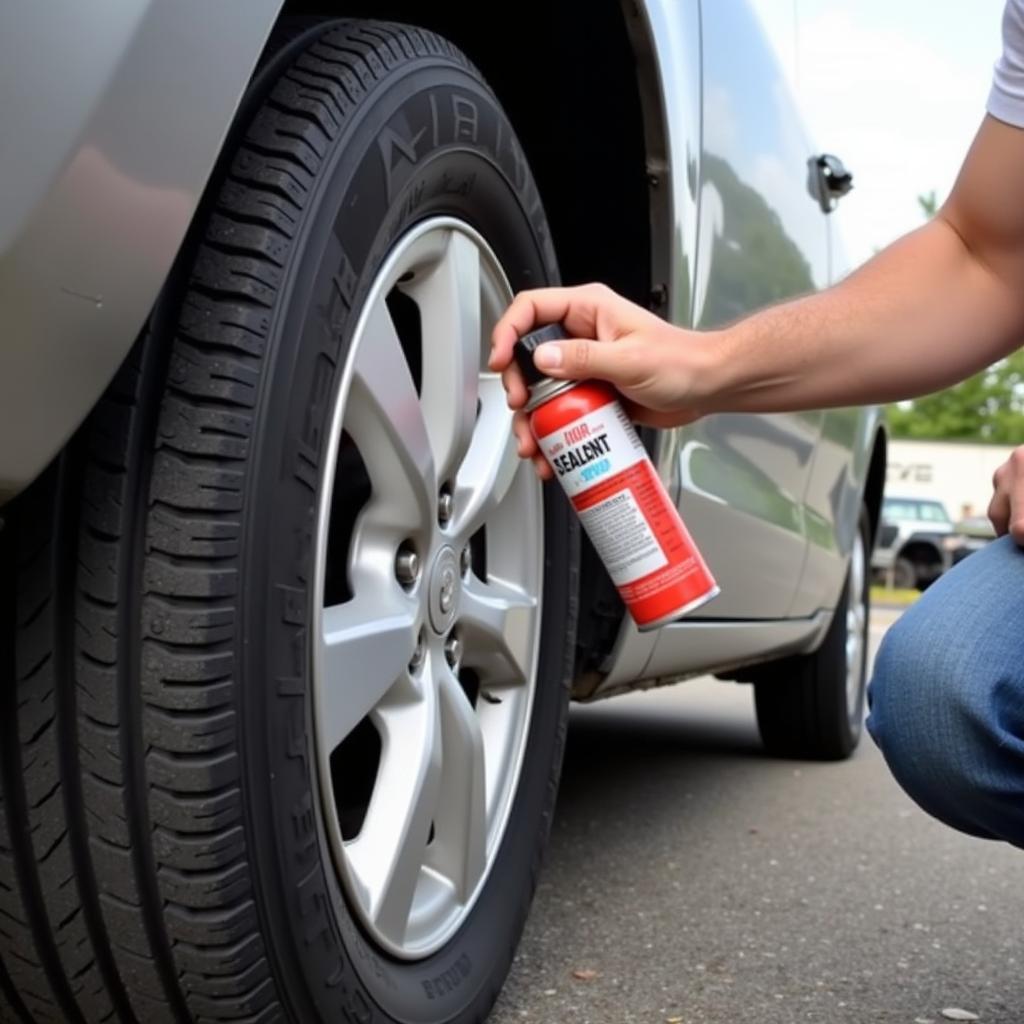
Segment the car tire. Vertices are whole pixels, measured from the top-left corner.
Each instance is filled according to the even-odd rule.
[[[465,1022],[484,1020],[505,977],[529,907],[553,810],[567,721],[577,610],[578,529],[564,499],[516,457],[501,380],[485,370],[490,326],[514,291],[558,279],[540,197],[507,118],[474,67],[446,40],[408,25],[334,20],[294,34],[263,67],[246,100],[176,272],[139,343],[80,434],[46,475],[6,511],[0,547],[0,941],[0,1018],[29,1021]]]
[[[821,646],[813,653],[785,658],[757,670],[754,687],[757,722],[766,751],[776,756],[822,760],[846,759],[855,749],[862,733],[865,696],[870,597],[868,570],[870,551],[870,528],[866,509],[862,511],[846,578],[830,625]]]
[[[897,558],[893,570],[893,586],[900,589],[914,589],[918,584],[918,574],[915,566],[913,562],[906,558]]]

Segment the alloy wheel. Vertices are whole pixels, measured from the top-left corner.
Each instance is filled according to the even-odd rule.
[[[501,380],[485,368],[491,328],[511,297],[507,279],[486,241],[465,223],[451,218],[435,218],[418,225],[397,242],[369,291],[352,339],[332,418],[316,533],[312,666],[315,745],[327,838],[347,899],[371,938],[385,951],[404,960],[425,957],[445,944],[469,913],[498,851],[517,785],[533,700],[541,616],[543,520],[540,484],[517,456]]]
[[[847,706],[850,716],[861,714],[861,693],[863,688],[865,661],[867,650],[866,635],[868,611],[866,583],[866,550],[862,533],[858,530],[855,536],[849,567],[847,583],[848,590],[846,618],[846,632]]]

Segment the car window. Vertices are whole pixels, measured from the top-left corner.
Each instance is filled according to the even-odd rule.
[[[950,519],[944,507],[939,502],[923,502],[919,504],[919,518],[929,522],[934,522],[949,523]]]
[[[943,505],[936,501],[920,501],[909,499],[885,499],[883,505],[883,517],[892,520],[909,520],[936,523],[950,523],[951,521]]]
[[[918,506],[917,502],[891,499],[885,499],[883,506],[883,514],[885,518],[901,520],[915,520],[919,518],[918,510]]]

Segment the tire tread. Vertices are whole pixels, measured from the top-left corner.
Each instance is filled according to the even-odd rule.
[[[0,651],[0,668],[13,676],[0,699],[0,1020],[46,1024],[179,1024],[226,1021],[266,1024],[292,1019],[278,990],[257,908],[241,787],[236,646],[246,484],[268,339],[296,237],[326,156],[365,98],[405,61],[430,56],[472,71],[472,65],[448,42],[423,30],[383,23],[334,22],[292,54],[248,120],[204,201],[205,224],[188,243],[190,275],[171,284],[135,348],[47,486],[33,488],[50,517],[20,500],[18,595],[0,593],[16,615],[14,651]],[[57,523],[55,509],[76,522]]]
[[[4,863],[0,863],[0,890],[4,890],[8,942],[19,935],[19,949],[6,955],[13,966],[8,979],[19,995],[26,1019],[106,1022],[119,1015],[126,1020],[124,991],[116,974],[99,918],[98,901],[87,856],[80,796],[78,753],[74,739],[74,691],[62,635],[66,618],[66,531],[60,519],[64,466],[57,466],[15,508],[18,556],[13,567],[15,598],[13,681],[8,691],[17,702],[17,714],[4,714],[4,769]],[[40,972],[46,976],[49,994],[37,983],[27,990],[19,976],[30,970],[40,982]],[[20,891],[21,915],[10,911],[12,887]]]

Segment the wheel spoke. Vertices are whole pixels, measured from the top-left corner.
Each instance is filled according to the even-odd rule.
[[[850,619],[856,636],[860,637],[864,627],[866,619],[866,614],[863,605],[858,605],[850,614]]]
[[[452,883],[458,899],[463,902],[470,899],[485,869],[487,828],[485,749],[479,720],[457,679],[446,670],[440,677],[439,702],[443,750],[440,797],[435,818],[435,838],[428,850],[428,863]]]
[[[360,449],[375,491],[383,500],[396,524],[413,529],[433,520],[436,495],[436,474],[427,427],[419,397],[394,324],[383,299],[371,309],[361,341],[354,356],[353,377],[344,424]]]
[[[847,697],[848,709],[852,712],[858,708],[864,676],[864,664],[866,649],[867,608],[864,594],[866,570],[866,554],[860,534],[855,537],[848,573],[846,625]]]
[[[463,589],[460,612],[460,625],[465,647],[462,664],[480,671],[484,685],[521,685],[528,681],[532,668],[528,661],[537,603],[536,598],[509,584],[494,580],[485,583],[472,575]]]
[[[413,606],[397,597],[390,601],[379,601],[367,596],[324,609],[320,646],[320,657],[318,723],[320,741],[328,752],[332,751],[405,675],[416,645],[417,625]]]
[[[472,443],[456,478],[455,491],[455,517],[452,528],[460,537],[468,539],[483,525],[504,499],[521,464],[516,451],[515,439],[511,429],[512,415],[505,402],[504,391],[497,376],[487,375],[481,381],[481,411]]]
[[[469,446],[476,417],[477,389],[483,355],[482,350],[480,290],[480,256],[476,245],[460,231],[450,231],[443,256],[429,274],[410,283],[404,290],[417,302],[420,310],[423,345],[423,364],[422,405],[439,480],[444,481],[454,474]]]
[[[346,845],[346,854],[363,891],[369,916],[383,933],[398,944],[404,940],[416,889],[426,857],[430,828],[436,812],[441,781],[442,754],[438,699],[435,687],[425,676],[417,700],[380,707],[374,717],[382,738],[381,762],[375,787],[360,834]]]
[[[851,604],[858,606],[863,603],[863,594],[865,578],[865,557],[861,542],[858,536],[851,554],[849,574],[849,597]]]

